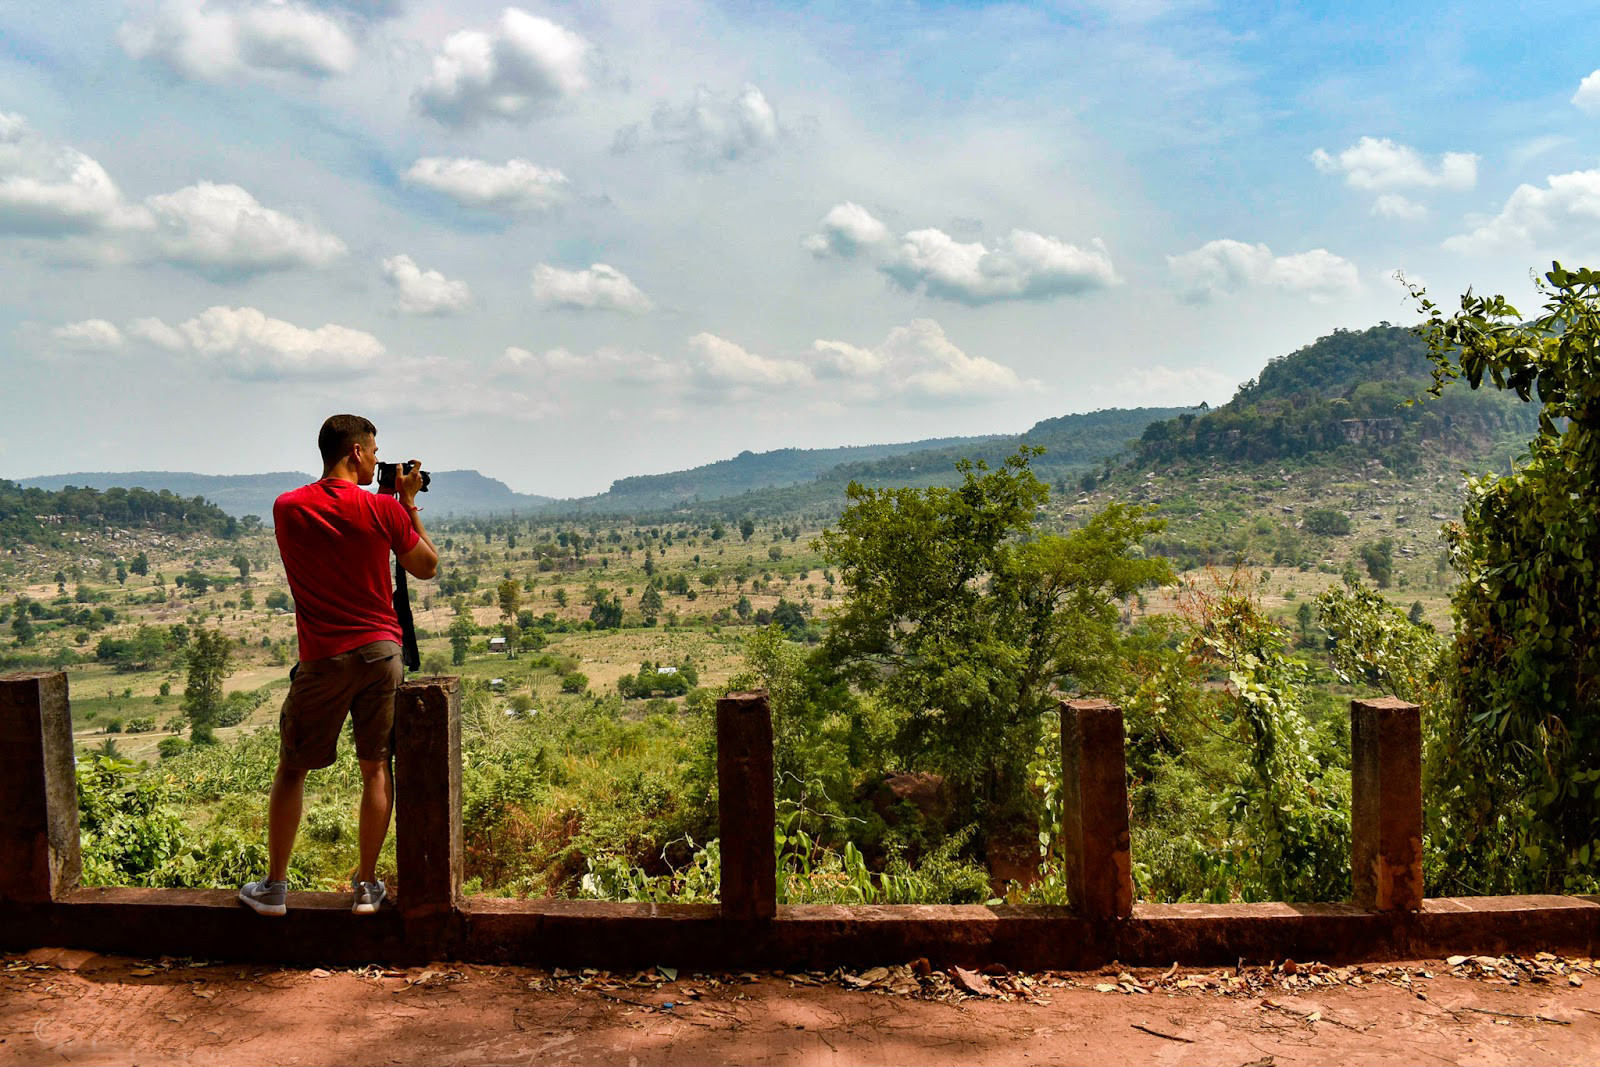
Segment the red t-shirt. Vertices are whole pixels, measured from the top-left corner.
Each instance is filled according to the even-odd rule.
[[[275,533],[294,601],[301,661],[327,658],[375,641],[401,641],[401,632],[392,602],[393,588],[389,565],[389,553],[404,554],[420,540],[405,509],[394,496],[366,492],[353,482],[328,477],[277,497],[273,510]]]

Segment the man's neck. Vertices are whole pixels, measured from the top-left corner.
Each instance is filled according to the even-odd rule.
[[[348,482],[359,486],[359,474],[350,464],[341,462],[325,469],[323,476],[323,480],[333,479]]]

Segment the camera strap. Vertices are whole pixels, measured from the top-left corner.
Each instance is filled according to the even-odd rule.
[[[420,655],[417,642],[407,584],[407,574],[396,558],[393,606],[402,632],[402,662],[407,669],[420,670]]]

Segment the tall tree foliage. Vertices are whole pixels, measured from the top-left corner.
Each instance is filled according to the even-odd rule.
[[[1032,751],[1053,687],[1093,684],[1107,667],[1116,643],[1117,600],[1169,575],[1165,561],[1137,558],[1134,547],[1162,523],[1143,518],[1138,508],[1111,507],[1068,536],[1037,536],[1033,517],[1049,493],[1029,467],[1039,449],[1024,447],[997,469],[964,461],[957,466],[964,482],[955,487],[869,489],[853,482],[848,491],[850,505],[820,543],[848,593],[844,609],[835,616],[821,653],[830,664],[894,712],[900,726],[895,747],[907,766],[941,770],[973,815],[997,815],[1021,798],[1027,754]]]
[[[191,724],[191,738],[196,744],[215,743],[214,730],[224,702],[223,685],[231,671],[231,640],[220,630],[213,631],[198,627],[187,649],[188,671],[182,707]]]
[[[1600,871],[1600,574],[1600,486],[1600,272],[1551,266],[1540,287],[1545,299],[1544,312],[1529,322],[1503,297],[1462,296],[1459,310],[1449,315],[1416,290],[1425,314],[1435,395],[1461,377],[1475,390],[1487,382],[1539,404],[1538,429],[1523,460],[1510,475],[1469,479],[1462,521],[1449,529],[1453,561],[1463,580],[1453,598],[1460,674],[1446,736],[1456,780],[1447,800],[1458,818],[1457,870],[1526,870],[1525,886],[1575,889],[1594,888]]]

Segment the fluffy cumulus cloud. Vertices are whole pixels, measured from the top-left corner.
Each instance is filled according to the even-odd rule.
[[[508,346],[493,370],[496,374],[506,380],[531,380],[537,382],[542,392],[569,383],[599,382],[611,387],[646,386],[655,391],[681,384],[686,377],[682,363],[673,363],[653,353],[603,346],[585,355],[559,345],[539,353],[521,346]]]
[[[867,349],[841,341],[819,340],[812,345],[817,376],[838,381],[847,399],[868,400],[895,395],[916,402],[947,404],[983,401],[1039,386],[1037,381],[1022,379],[1014,370],[985,357],[969,355],[948,338],[939,322],[929,319],[919,319],[892,330],[881,344]]]
[[[372,334],[333,323],[310,329],[268,316],[254,307],[215,306],[174,326],[150,317],[129,324],[128,336],[168,351],[191,354],[209,362],[228,375],[247,379],[312,378],[373,369],[386,350]]]
[[[1353,263],[1324,249],[1283,256],[1274,255],[1268,246],[1223,239],[1212,241],[1195,250],[1166,258],[1183,299],[1193,302],[1203,302],[1221,295],[1254,288],[1273,289],[1306,296],[1319,302],[1351,294],[1360,288],[1359,274]]]
[[[1319,173],[1342,176],[1349,187],[1370,191],[1380,191],[1407,188],[1464,190],[1476,185],[1478,157],[1473,153],[1445,152],[1436,166],[1430,166],[1414,147],[1392,141],[1368,136],[1334,156],[1319,147],[1310,156]]]
[[[122,332],[112,323],[103,319],[89,319],[54,328],[50,332],[50,338],[56,347],[72,351],[85,352],[107,352],[122,348],[124,343]]]
[[[1571,98],[1570,102],[1581,110],[1591,114],[1600,114],[1600,70],[1596,70],[1583,78],[1578,88]]]
[[[801,361],[766,357],[749,351],[736,343],[703,331],[688,339],[692,364],[704,383],[715,386],[765,390],[783,389],[809,384],[813,379],[810,369]]]
[[[200,182],[168,194],[153,195],[138,203],[128,202],[101,164],[74,148],[55,145],[33,135],[18,115],[0,116],[0,230],[43,239],[88,237],[101,257],[169,262],[214,277],[241,277],[268,270],[326,266],[346,253],[344,242],[312,224],[259,203],[251,193],[236,185]]]
[[[438,271],[420,269],[409,255],[399,254],[383,259],[381,264],[385,277],[396,292],[395,309],[403,314],[424,315],[447,315],[460,313],[471,306],[472,294],[466,282],[450,279]]]
[[[1537,248],[1544,254],[1573,248],[1573,241],[1584,241],[1589,248],[1600,235],[1600,170],[1586,170],[1551,176],[1542,188],[1525,183],[1514,190],[1499,214],[1443,242],[1446,251],[1468,255],[1489,255],[1499,253],[1524,253]]]
[[[535,298],[546,306],[575,310],[606,310],[637,314],[653,310],[654,304],[625,274],[606,264],[596,263],[583,270],[566,270],[543,264],[538,265],[533,272],[532,291]]]
[[[513,159],[502,165],[473,158],[427,157],[419,159],[402,175],[405,182],[442,194],[464,207],[507,214],[543,212],[564,201],[569,196],[569,181],[561,171],[535,165],[523,159]]]
[[[818,231],[803,239],[802,246],[818,258],[836,257],[852,258],[866,249],[880,247],[890,236],[886,226],[866,209],[853,202],[844,202],[833,207],[823,219]]]
[[[357,44],[338,17],[309,5],[283,0],[264,3],[219,3],[208,0],[166,0],[159,7],[124,23],[117,34],[123,48],[131,57],[160,64],[182,78],[219,81],[245,75],[288,73],[318,77],[342,74],[352,67],[357,57]]]
[[[1087,248],[1018,228],[992,250],[980,242],[964,243],[935,228],[908,232],[880,269],[892,280],[907,290],[921,289],[930,296],[977,306],[1003,300],[1041,300],[1105,288],[1118,283],[1116,272],[1103,242],[1095,238]]]
[[[74,148],[53,144],[34,133],[23,116],[0,112],[0,231],[45,236],[149,227],[149,217],[127,203],[112,178],[98,162]]]
[[[653,113],[647,130],[637,124],[620,130],[614,142],[615,150],[626,151],[647,143],[679,146],[692,162],[713,165],[766,155],[778,145],[784,134],[775,110],[759,86],[747,85],[736,94],[719,93],[703,86],[698,88],[691,99],[680,104],[661,104]]]
[[[145,202],[154,219],[159,257],[205,274],[230,276],[301,267],[325,267],[347,252],[342,240],[308,223],[262,205],[248,191],[236,185],[201,182],[169,194],[150,197]]]
[[[590,46],[582,37],[549,20],[515,8],[507,8],[491,31],[465,30],[450,35],[433,61],[431,72],[413,97],[418,110],[447,126],[473,126],[489,118],[523,123],[562,99],[581,93],[588,85]]]

